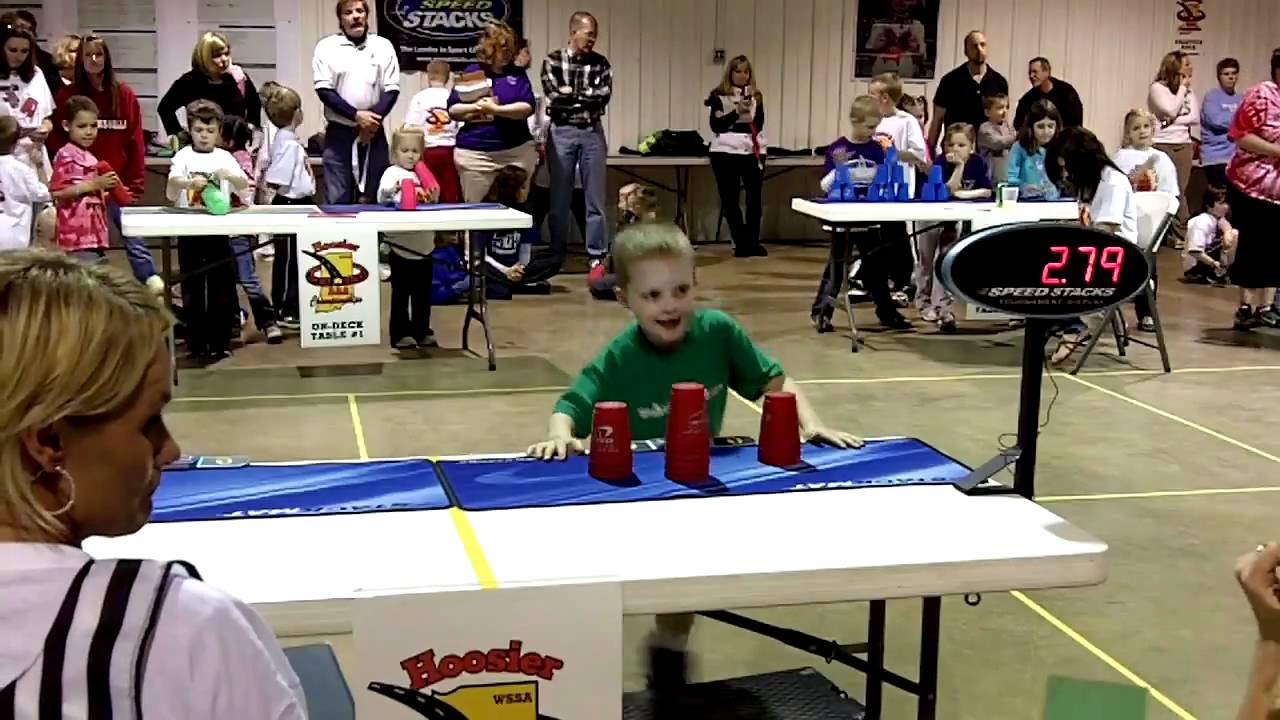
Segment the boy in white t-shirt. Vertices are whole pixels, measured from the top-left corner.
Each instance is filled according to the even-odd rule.
[[[231,318],[236,315],[235,275],[228,238],[221,236],[181,237],[178,242],[179,270],[184,275],[208,267],[207,271],[185,278],[182,284],[184,325],[188,356],[195,358],[218,360],[230,354]],[[181,149],[173,158],[166,188],[167,197],[178,208],[201,209],[205,204],[203,195],[211,184],[226,197],[228,205],[232,193],[249,187],[249,178],[231,153],[220,147],[223,112],[219,106],[207,100],[197,100],[186,108],[187,122],[192,144]]]
[[[440,184],[440,203],[461,203],[462,193],[453,155],[460,123],[450,117],[448,110],[449,84],[451,73],[449,64],[442,60],[434,60],[427,65],[426,72],[428,86],[412,97],[404,125],[422,128],[425,139],[424,162]]]
[[[0,222],[0,251],[26,248],[30,245],[31,239],[33,208],[36,203],[53,202],[48,188],[40,182],[35,170],[28,164],[13,154],[19,138],[19,127],[15,118],[3,115],[0,119],[0,208],[4,212]]]
[[[1225,190],[1210,186],[1204,193],[1204,211],[1189,221],[1185,246],[1182,255],[1184,278],[1189,282],[1201,284],[1223,284],[1233,255],[1238,233],[1226,219],[1230,209],[1227,203]]]
[[[903,95],[903,84],[896,73],[883,73],[876,76],[869,85],[868,94],[877,101],[882,118],[876,129],[876,136],[884,143],[890,143],[896,151],[903,170],[903,178],[909,189],[910,197],[916,196],[916,172],[928,173],[931,165],[927,160],[926,141],[919,119],[898,107]],[[905,307],[909,301],[907,294],[914,291],[913,284],[914,261],[911,245],[908,241],[907,223],[881,223],[881,237],[888,246],[881,251],[889,254],[886,263],[896,303]]]

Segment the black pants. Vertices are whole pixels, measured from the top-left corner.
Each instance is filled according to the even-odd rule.
[[[1151,316],[1151,309],[1144,290],[1134,297],[1134,302],[1136,315],[1140,320]],[[1153,257],[1152,267],[1151,282],[1152,296],[1155,297],[1158,289],[1157,267]]]
[[[400,255],[399,251],[392,249],[388,258],[391,271],[391,299],[389,325],[389,336],[392,344],[408,336],[420,344],[430,332],[432,263],[431,257],[411,258]]]
[[[896,314],[896,306],[893,302],[889,286],[889,261],[893,258],[889,253],[894,247],[892,242],[883,237],[880,230],[872,228],[854,233],[847,231],[833,231],[828,260],[825,265],[817,294],[811,310],[811,316],[821,315],[829,319],[840,300],[838,294],[849,272],[846,262],[851,242],[857,247],[861,263],[858,275],[874,302],[877,316],[882,318]]]
[[[236,317],[236,277],[228,238],[223,235],[178,238],[178,255],[179,271],[183,276],[181,283],[185,325],[185,336],[188,352],[197,355],[230,351],[231,318]]]
[[[529,211],[533,219],[533,227],[540,230],[550,210],[550,188],[531,185],[528,201]],[[583,189],[575,188],[572,195],[570,207],[581,238],[585,241],[586,233],[586,197]]]
[[[274,254],[273,258],[271,303],[278,312],[281,319],[296,321],[299,317],[299,291],[298,282],[297,239],[296,235],[275,235],[273,239]],[[272,200],[272,205],[309,205],[315,203],[312,196],[296,199],[289,198],[277,193]]]
[[[747,250],[759,247],[762,210],[763,171],[754,156],[715,152],[710,154],[710,161],[720,198],[722,215],[728,223],[735,250]],[[739,191],[746,191],[746,212],[745,221],[739,203]]]
[[[913,286],[912,278],[914,271],[914,258],[912,252],[912,244],[908,239],[907,223],[881,223],[881,236],[884,244],[885,264],[888,279],[894,290],[905,292]]]

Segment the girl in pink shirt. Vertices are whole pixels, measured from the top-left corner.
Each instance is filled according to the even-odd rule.
[[[108,228],[103,191],[119,186],[119,180],[113,171],[100,172],[98,160],[89,150],[97,135],[98,110],[93,101],[83,96],[73,96],[67,102],[64,127],[71,141],[58,150],[54,160],[50,186],[57,205],[57,244],[61,249],[77,258],[96,262],[104,258],[108,242]]]

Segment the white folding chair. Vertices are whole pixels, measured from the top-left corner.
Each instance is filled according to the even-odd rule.
[[[1116,340],[1118,356],[1124,357],[1130,342],[1159,350],[1164,373],[1172,372],[1155,294],[1153,278],[1142,290],[1151,312],[1155,327],[1156,342],[1152,343],[1130,334],[1121,306],[1115,306],[1105,311],[1100,322],[1091,333],[1091,337],[1070,373],[1076,375],[1084,365],[1106,328],[1110,327]],[[1171,228],[1177,208],[1177,199],[1165,192],[1135,192],[1138,217],[1138,246],[1146,256],[1154,272],[1158,250]]]

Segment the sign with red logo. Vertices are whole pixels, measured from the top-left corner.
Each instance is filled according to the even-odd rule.
[[[353,684],[358,717],[379,720],[410,720],[423,717],[439,720],[591,720],[621,716],[622,672],[620,585],[595,583],[394,596],[359,601],[352,624],[359,662]]]

